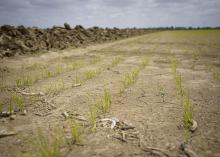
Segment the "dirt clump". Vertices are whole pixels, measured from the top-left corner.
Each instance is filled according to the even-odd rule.
[[[98,28],[100,27],[85,28],[80,25],[76,25],[73,29],[68,23],[64,23],[64,27],[55,26],[51,28],[43,29],[35,27],[25,27],[21,25],[17,27],[8,25],[4,25],[0,27],[0,57],[9,57],[22,54],[35,53],[39,51],[49,50],[54,49],[64,49],[70,47],[76,47],[83,46],[94,43],[98,43],[120,39],[138,35],[142,35],[153,31],[147,29],[125,28],[127,29],[110,28]]]

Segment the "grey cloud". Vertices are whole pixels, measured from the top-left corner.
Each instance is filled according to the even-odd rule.
[[[29,0],[31,5],[44,8],[53,9],[67,7],[72,6],[76,6],[83,5],[88,2],[90,1],[88,0]]]
[[[30,2],[27,0],[1,0],[0,3],[0,8],[3,9],[10,9],[10,11],[13,11],[13,9],[17,9],[30,7]]]
[[[135,3],[138,1],[132,0],[107,0],[103,1],[103,4],[107,6],[111,6],[119,8],[124,7],[129,7],[135,5]]]
[[[220,17],[220,0],[211,0],[207,1],[201,0],[0,0],[0,25],[7,24],[18,25],[22,24],[29,26],[51,27],[53,25],[62,25],[65,21],[72,25],[81,24],[85,26],[91,26],[96,25],[104,27],[131,27],[135,26],[139,27],[158,26],[168,26],[172,25],[179,26],[206,26],[204,25],[216,26],[220,25],[219,17]]]

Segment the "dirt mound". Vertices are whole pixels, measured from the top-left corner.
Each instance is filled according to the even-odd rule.
[[[98,43],[106,41],[121,39],[133,36],[147,33],[152,31],[145,29],[138,29],[134,28],[130,29],[122,29],[114,28],[112,29],[108,28],[102,29],[104,28],[94,27],[86,29],[80,25],[75,26],[75,28],[71,28],[70,24],[64,23],[64,27],[55,26],[52,28],[42,29],[34,27],[28,28],[21,26],[16,27],[8,25],[1,26],[0,31],[0,57],[8,57],[13,56],[16,54],[23,54],[36,52],[41,50],[60,49],[64,49],[70,47],[77,47],[88,44],[93,43]]]

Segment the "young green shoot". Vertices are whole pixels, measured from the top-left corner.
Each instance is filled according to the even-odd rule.
[[[15,94],[12,96],[12,99],[15,104],[19,110],[20,111],[24,111],[24,97],[23,97],[19,95]]]
[[[95,131],[96,127],[96,122],[97,112],[97,108],[95,106],[91,106],[90,109],[89,116],[89,120],[91,131]]]
[[[180,95],[182,96],[183,94],[182,79],[181,73],[177,74],[179,73],[177,73],[176,72],[175,79],[177,90],[178,90]]]
[[[97,74],[98,76],[99,71],[97,70],[89,70],[85,72],[85,79],[88,80],[94,78]]]
[[[149,62],[149,56],[148,58],[147,56],[143,58],[140,66],[141,69],[145,68],[148,64]]]
[[[49,85],[51,86],[46,87],[46,93],[48,93],[50,95],[56,94],[60,91],[64,89],[64,84],[63,80],[60,80],[60,81],[54,84]]]
[[[82,142],[81,141],[81,136],[82,132],[80,124],[75,121],[73,123],[72,121],[71,127],[71,131],[72,143],[75,144]]]
[[[12,100],[10,100],[8,108],[8,111],[11,115],[14,111],[14,106],[12,102]]]
[[[25,86],[29,86],[33,84],[34,81],[32,77],[28,76],[23,76],[23,77],[16,79],[16,83],[17,87]]]
[[[77,60],[79,61],[75,61],[68,63],[70,69],[72,70],[76,70],[84,66],[86,64],[81,60]]]
[[[123,59],[120,57],[114,57],[112,61],[111,66],[114,67],[118,65]]]
[[[59,75],[64,72],[64,70],[62,66],[57,66],[55,70],[54,75],[55,76]]]
[[[171,64],[173,75],[175,79],[177,89],[179,92],[181,99],[183,107],[183,121],[186,128],[190,128],[192,124],[193,120],[193,114],[192,105],[189,99],[189,95],[188,94],[184,88],[182,84],[182,79],[181,72],[180,74],[177,70],[178,62],[175,58],[175,56],[174,55],[172,62],[171,60]]]
[[[44,135],[40,129],[38,129],[36,137],[30,141],[30,145],[32,148],[34,152],[30,153],[28,153],[22,154],[22,156],[39,157],[61,157],[61,146],[63,142],[63,139],[61,135],[57,135],[57,134],[52,137],[51,137]]]
[[[220,71],[214,71],[213,74],[214,79],[218,80],[219,82],[220,80]]]
[[[120,93],[123,93],[125,90],[126,89],[130,86],[136,82],[140,69],[136,69],[134,70],[130,73],[126,73],[122,79],[121,83],[122,81],[122,83],[120,91]]]
[[[97,103],[97,107],[103,112],[101,113],[105,113],[109,112],[111,107],[112,101],[111,92],[110,94],[109,90],[105,89],[104,92],[103,96],[102,96],[100,101]]]
[[[71,86],[75,87],[80,86],[82,82],[80,78],[77,74],[77,71],[75,74],[75,79],[73,81],[73,85]]]
[[[184,111],[184,118],[183,116],[184,120],[184,125],[188,128],[192,125],[193,115],[192,106],[189,99],[188,93],[184,92],[185,93],[182,98]]]
[[[166,95],[165,90],[163,87],[160,87],[160,89],[159,93],[163,101],[164,103],[165,101],[165,93]]]

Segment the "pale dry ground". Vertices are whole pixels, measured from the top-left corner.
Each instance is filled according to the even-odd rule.
[[[81,145],[73,145],[68,146],[63,144],[61,150],[61,156],[66,156],[70,157],[75,156],[110,156],[158,156],[141,150],[141,148],[154,147],[166,151],[172,156],[178,156],[182,157],[185,155],[178,149],[181,143],[186,142],[199,156],[220,157],[220,81],[213,74],[220,71],[220,31],[164,31],[105,44],[90,46],[85,48],[65,50],[61,52],[50,52],[33,56],[22,56],[2,59],[0,64],[2,77],[1,92],[0,96],[3,103],[3,110],[7,110],[11,97],[12,93],[20,91],[39,93],[38,92],[48,93],[44,96],[27,96],[25,99],[25,108],[27,111],[27,115],[23,116],[17,113],[14,121],[7,118],[1,118],[0,130],[3,129],[12,130],[18,133],[17,135],[0,138],[0,156],[4,157],[15,156],[20,152],[36,152],[27,142],[27,139],[35,140],[35,135],[39,127],[48,138],[57,130],[64,132],[62,136],[70,135],[69,124],[62,114],[65,111],[73,115],[79,115],[88,120],[90,107],[103,93],[105,88],[110,90],[112,98],[112,106],[109,113],[98,115],[97,120],[104,118],[110,118],[115,117],[120,120],[128,123],[135,127],[134,131],[138,132],[138,137],[124,142],[113,137],[117,131],[98,126],[94,132],[89,131],[89,127],[85,126],[81,141]],[[180,63],[177,69],[182,74],[183,84],[186,89],[189,93],[190,100],[193,105],[193,114],[194,118],[198,123],[198,128],[193,134],[183,127],[183,107],[179,96],[171,69],[170,59],[174,54]],[[120,95],[121,81],[124,75],[139,67],[144,57],[148,57],[149,61],[148,65],[140,71],[136,82],[127,89]],[[16,79],[21,78],[23,76],[31,76],[36,80],[29,86],[16,88]],[[89,70],[100,70],[92,79],[85,79],[85,73]],[[78,61],[83,64],[75,69],[71,69],[70,63]],[[81,86],[73,87],[76,76],[81,80]],[[113,66],[112,63],[115,57],[123,58],[117,65]],[[164,102],[160,93],[162,89],[165,93]],[[48,71],[55,74],[42,77]],[[52,89],[55,84],[60,87],[57,89]]]

